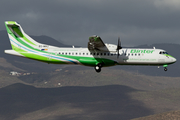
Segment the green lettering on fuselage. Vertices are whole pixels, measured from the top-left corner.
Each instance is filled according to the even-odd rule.
[[[129,53],[145,53],[150,54],[154,52],[154,50],[149,50],[145,49],[141,50],[143,49],[131,49],[131,52]]]

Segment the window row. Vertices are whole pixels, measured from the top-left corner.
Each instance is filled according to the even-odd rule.
[[[117,55],[117,53],[74,53],[68,52],[70,53],[66,52],[60,52],[59,55],[95,55],[99,56],[97,55],[104,56],[110,56]],[[142,54],[136,54],[130,53],[132,54],[128,53],[129,54],[123,53],[125,54],[120,54],[120,56],[139,56]]]

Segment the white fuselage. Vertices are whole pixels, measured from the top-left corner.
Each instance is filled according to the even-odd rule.
[[[55,54],[55,55],[59,54],[61,55],[65,55],[81,57],[89,57],[100,58],[109,59],[115,61],[116,61],[117,64],[122,65],[159,65],[170,64],[176,61],[177,60],[173,57],[169,55],[165,54],[160,54],[161,51],[165,51],[161,49],[151,49],[133,48],[124,48],[120,50],[119,51],[119,57],[117,52],[113,48],[112,50],[107,52],[105,51],[89,51],[88,48],[60,48],[56,47],[51,49],[49,46],[48,51],[50,52]]]

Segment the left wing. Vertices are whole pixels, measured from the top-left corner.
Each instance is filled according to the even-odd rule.
[[[93,37],[89,37],[88,48],[90,51],[98,50],[99,51],[110,51],[108,49],[102,40],[99,36],[91,36]]]

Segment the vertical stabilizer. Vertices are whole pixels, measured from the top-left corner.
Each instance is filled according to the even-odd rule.
[[[37,42],[30,37],[25,33],[20,25],[21,24],[16,23],[18,22],[12,21],[6,21],[5,24],[7,30],[8,36],[10,40],[11,45],[13,50],[17,50],[21,48],[22,47],[30,47],[35,48],[41,44]]]

